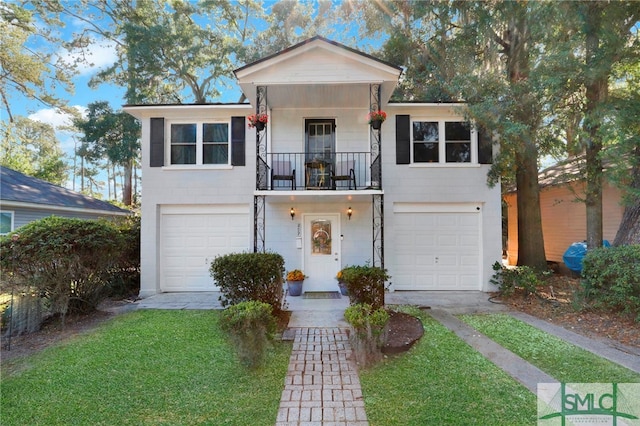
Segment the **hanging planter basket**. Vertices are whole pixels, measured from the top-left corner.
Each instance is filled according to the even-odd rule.
[[[259,132],[263,131],[266,125],[266,123],[261,122],[257,122],[255,125],[256,131]]]
[[[380,130],[382,123],[386,120],[387,116],[386,112],[385,112],[381,110],[376,110],[378,111],[372,111],[368,114],[367,118],[369,123],[373,129],[378,130]]]

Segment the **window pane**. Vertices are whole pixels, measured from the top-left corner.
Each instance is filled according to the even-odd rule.
[[[11,227],[12,223],[12,217],[13,213],[9,212],[0,212],[0,234],[6,234],[12,231]]]
[[[413,122],[413,140],[415,141],[434,142],[438,142],[439,138],[438,122]]]
[[[460,122],[445,122],[445,141],[470,141],[471,137],[471,131],[470,127],[468,123]]]
[[[228,123],[204,123],[203,126],[203,142],[228,142]]]
[[[228,144],[219,144],[204,144],[203,149],[203,164],[228,164]]]
[[[445,122],[445,142],[446,162],[470,162],[471,152],[470,147],[471,149],[471,130],[468,122]]]
[[[427,142],[425,143],[414,143],[414,163],[425,162],[439,162],[439,152],[438,143]]]
[[[452,142],[446,144],[446,162],[470,162],[470,143],[450,143]]]
[[[196,143],[196,124],[171,124],[171,143]]]
[[[415,163],[426,162],[439,162],[439,131],[438,122],[431,122],[413,121],[413,147],[414,161]]]
[[[312,248],[311,255],[332,255],[331,225],[331,221],[327,220],[313,220],[311,223],[311,246]]]
[[[196,145],[171,145],[171,164],[196,164]]]

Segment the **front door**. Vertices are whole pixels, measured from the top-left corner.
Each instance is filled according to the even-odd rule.
[[[339,224],[340,216],[336,214],[312,214],[304,216],[303,250],[305,254],[304,259],[304,270],[307,277],[304,282],[304,291],[337,291],[338,287],[335,277],[340,268],[340,253]]]

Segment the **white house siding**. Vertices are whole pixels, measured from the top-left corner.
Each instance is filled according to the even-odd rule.
[[[233,116],[245,116],[253,113],[253,108],[246,106],[233,106],[229,107],[211,106],[186,107],[185,106],[145,108],[141,118],[142,128],[142,174],[143,178],[141,224],[141,284],[140,297],[144,298],[163,291],[161,287],[162,279],[162,211],[167,206],[182,206],[212,208],[227,205],[245,205],[248,212],[253,204],[253,190],[255,186],[255,131],[247,128],[246,137],[246,166],[227,167],[223,168],[209,167],[181,166],[150,167],[150,117],[166,117],[188,119],[217,119],[228,120]],[[247,237],[246,250],[252,249],[252,242],[247,238],[251,235],[248,228],[245,235]],[[185,283],[185,288],[189,288],[191,284]]]
[[[382,177],[385,195],[385,264],[392,276],[393,288],[407,290],[427,289],[446,290],[473,289],[487,291],[493,290],[490,280],[493,273],[492,265],[501,259],[501,228],[500,185],[490,188],[486,184],[489,165],[469,164],[425,165],[396,164],[395,139],[395,114],[408,114],[413,119],[461,119],[460,114],[448,106],[402,105],[389,105],[386,110],[389,117],[382,127],[383,173]],[[432,277],[416,280],[423,272],[424,266],[418,261],[402,265],[392,260],[397,252],[406,252],[401,232],[406,230],[407,206],[413,206],[417,213],[424,213],[417,222],[424,223],[434,219],[428,212],[441,212],[440,217],[442,222],[442,213],[451,212],[451,220],[460,220],[460,212],[477,211],[471,221],[477,224],[477,232],[469,231],[458,233],[456,237],[462,251],[469,242],[469,238],[478,238],[478,262],[477,274],[474,280],[468,273],[468,265],[461,269],[454,285],[451,281],[431,284]],[[467,257],[466,258],[457,260],[468,264],[474,262]],[[394,275],[400,280],[396,285]],[[412,271],[410,264],[416,265]]]

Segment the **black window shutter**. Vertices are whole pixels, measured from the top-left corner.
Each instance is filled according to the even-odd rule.
[[[410,164],[410,151],[411,147],[410,134],[410,115],[396,115],[396,164]]]
[[[239,117],[231,117],[231,164],[235,166],[245,166],[245,131],[246,133],[245,116]]]
[[[164,118],[150,118],[150,167],[160,167],[164,166]]]
[[[493,158],[492,139],[489,134],[485,129],[479,129],[478,134],[478,162],[481,164],[493,164]]]

